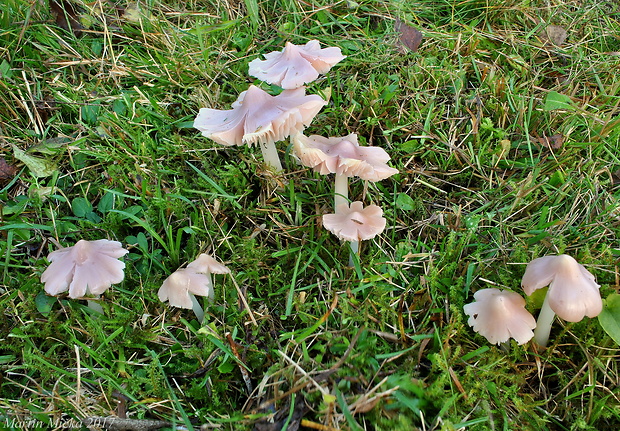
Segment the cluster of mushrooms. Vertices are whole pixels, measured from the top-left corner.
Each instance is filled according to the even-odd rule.
[[[348,177],[376,182],[399,172],[386,164],[391,159],[384,149],[374,146],[359,146],[356,133],[341,137],[304,136],[303,131],[327,102],[318,95],[306,95],[306,85],[345,58],[337,47],[321,48],[318,41],[312,40],[304,45],[287,44],[282,51],[266,54],[264,60],[256,59],[249,63],[249,74],[265,82],[283,88],[275,97],[253,84],[240,94],[230,110],[201,108],[193,125],[209,139],[226,146],[259,144],[266,164],[278,173],[283,169],[275,143],[290,138],[293,154],[300,163],[324,175],[335,173],[334,200],[334,213],[322,216],[323,226],[342,240],[350,242],[351,254],[359,253],[359,241],[373,238],[384,230],[386,223],[382,210],[376,205],[364,206],[361,201],[348,202]],[[525,307],[526,301],[515,292],[491,288],[479,290],[474,295],[475,301],[463,307],[471,327],[493,343],[502,344],[513,338],[521,345],[533,338],[539,345],[546,346],[555,315],[572,322],[581,321],[584,316],[595,317],[602,311],[602,299],[593,275],[569,255],[539,257],[528,264],[521,285],[528,295],[545,286],[549,286],[537,323]],[[103,239],[94,241],[79,240],[74,246],[52,252],[47,258],[51,263],[40,277],[48,294],[57,295],[68,290],[70,298],[98,297],[111,286],[123,280],[125,264],[119,259],[128,252],[119,242]],[[174,306],[193,310],[199,321],[203,320],[204,312],[195,295],[212,299],[214,294],[212,274],[229,274],[229,269],[208,254],[200,254],[197,259],[172,273],[163,283],[158,292],[159,299]],[[89,300],[89,307],[102,311],[95,301]]]
[[[322,217],[324,227],[341,239],[350,242],[352,254],[359,253],[359,241],[373,238],[384,230],[386,223],[382,209],[376,205],[363,206],[361,201],[348,202],[348,177],[354,177],[375,182],[395,175],[399,171],[387,165],[390,157],[383,148],[372,146],[360,146],[356,134],[339,137],[306,136],[302,133],[318,113],[328,102],[318,95],[306,95],[305,85],[315,80],[345,58],[338,47],[321,48],[318,40],[312,40],[303,45],[297,45],[287,42],[283,50],[266,54],[264,60],[256,59],[249,63],[249,74],[267,83],[282,88],[282,92],[274,96],[254,85],[240,94],[230,110],[201,108],[193,126],[206,137],[220,144],[230,146],[259,144],[265,163],[277,172],[282,171],[282,166],[275,143],[289,138],[292,143],[294,157],[302,164],[323,175],[335,173],[334,200],[334,213]]]
[[[539,289],[549,285],[537,322],[525,308],[526,302],[517,292],[490,288],[478,290],[474,295],[475,302],[465,305],[464,310],[469,317],[468,324],[477,332],[487,338],[490,342],[498,345],[506,342],[512,337],[519,344],[524,344],[533,338],[538,345],[545,347],[548,343],[551,327],[556,315],[569,322],[579,322],[586,316],[591,318],[599,315],[603,307],[599,286],[590,272],[569,255],[559,255],[557,256],[547,256],[535,259],[528,264],[521,283],[524,291],[529,296]]]
[[[360,201],[348,203],[348,177],[355,176],[368,181],[378,181],[399,172],[386,164],[390,158],[383,149],[376,147],[361,147],[355,134],[339,137],[303,136],[303,131],[327,102],[318,95],[306,95],[305,84],[312,82],[345,58],[337,47],[321,48],[318,40],[312,40],[304,45],[287,44],[282,51],[266,54],[264,60],[256,59],[249,64],[249,74],[268,83],[282,88],[282,92],[274,96],[254,85],[240,94],[230,110],[201,108],[193,125],[205,136],[222,145],[259,145],[266,165],[279,172],[283,169],[275,143],[290,138],[297,159],[303,164],[322,174],[335,173],[335,213],[323,215],[323,225],[340,238],[351,242],[352,252],[358,252],[358,241],[373,238],[384,230],[386,222],[381,209],[375,205],[364,206]],[[94,241],[80,240],[73,246],[49,253],[48,259],[51,263],[41,277],[46,292],[51,295],[57,295],[68,290],[70,298],[86,298],[91,309],[104,312],[95,300],[107,289],[123,280],[125,264],[119,259],[128,252],[119,242],[103,239]],[[172,273],[163,283],[158,292],[159,299],[169,305],[193,310],[199,321],[203,321],[204,311],[195,295],[212,299],[214,294],[212,275],[230,273],[229,269],[208,254],[201,254],[197,259]]]
[[[120,242],[103,239],[93,241],[80,240],[73,246],[60,249],[50,253],[47,258],[51,263],[41,276],[45,291],[50,295],[58,295],[66,291],[71,299],[87,298],[89,308],[103,314],[103,309],[95,300],[114,284],[122,282],[124,278],[125,263],[118,260],[128,252]],[[193,310],[198,320],[202,322],[204,315],[204,310],[194,295],[204,296],[212,300],[214,293],[212,274],[225,274],[231,271],[210,255],[202,253],[185,268],[178,269],[165,279],[158,292],[159,299],[163,302],[168,301],[170,305]]]

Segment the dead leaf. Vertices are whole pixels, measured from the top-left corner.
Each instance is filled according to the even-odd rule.
[[[80,23],[78,15],[74,6],[69,0],[49,0],[50,8],[55,16],[55,21],[58,26],[68,31],[72,32],[75,36],[79,36],[83,27]]]
[[[291,397],[284,406],[271,415],[261,418],[256,423],[255,421],[253,431],[280,431],[283,427],[284,423],[288,421],[287,431],[295,431],[299,430],[300,424],[303,417],[309,410],[306,404],[305,399],[300,393],[295,393],[295,397]],[[290,415],[291,406],[290,402],[294,402],[292,415]]]
[[[31,173],[38,178],[51,176],[57,169],[56,165],[52,161],[45,158],[37,157],[28,154],[24,151],[13,145],[13,154],[16,159],[24,163],[29,169]]]
[[[35,106],[40,118],[43,123],[47,123],[53,112],[58,109],[55,105],[56,105],[55,101],[50,99],[45,99],[41,100],[35,100]]]
[[[417,51],[421,43],[423,38],[423,34],[417,29],[404,23],[399,19],[397,17],[395,24],[395,30],[398,34],[400,44],[399,47],[402,51],[402,46],[406,47],[408,49],[413,52]]]
[[[540,37],[546,44],[552,44],[558,46],[562,46],[566,40],[568,36],[567,31],[563,27],[555,25],[549,25],[541,32]]]
[[[13,165],[8,164],[4,158],[5,157],[0,157],[0,182],[4,182],[9,181],[15,176],[18,171],[17,167]]]
[[[537,142],[546,148],[556,149],[560,149],[564,142],[564,136],[561,134],[555,134],[551,136],[543,136],[538,138],[534,138],[534,141]]]

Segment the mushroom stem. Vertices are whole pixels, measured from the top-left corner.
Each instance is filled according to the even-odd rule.
[[[354,267],[354,261],[353,257],[354,253],[359,255],[359,241],[350,241],[349,243],[350,247],[349,266],[350,267]]]
[[[545,348],[548,342],[551,329],[555,316],[555,312],[550,308],[548,301],[548,295],[546,295],[537,320],[536,327],[534,333],[534,339],[537,344]]]
[[[189,294],[192,301],[192,309],[194,312],[199,323],[202,324],[204,317],[204,311],[197,298],[193,294]]]
[[[337,173],[335,175],[335,189],[334,187],[335,194],[334,201],[335,211],[333,212],[337,213],[340,205],[348,205],[348,176]],[[349,244],[350,244],[349,267],[353,267],[354,265],[353,254],[357,254],[359,249],[359,241],[350,241]]]
[[[336,173],[335,176],[335,188],[334,190],[335,196],[334,200],[335,212],[337,212],[338,206],[344,204],[348,204],[348,177],[344,175]]]
[[[87,302],[88,308],[102,315],[104,314],[104,311],[102,307],[97,301],[88,299]]]
[[[266,143],[260,143],[259,145],[261,149],[265,163],[272,166],[278,172],[283,170],[281,162],[274,142],[270,142]]]

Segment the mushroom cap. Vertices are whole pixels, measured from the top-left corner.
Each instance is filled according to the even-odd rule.
[[[533,329],[537,326],[534,318],[525,308],[526,301],[517,293],[495,288],[485,288],[477,291],[474,295],[475,301],[464,306],[464,312],[469,316],[468,323],[474,330],[486,338],[492,344],[500,344],[514,338],[520,345],[527,342],[534,336]]]
[[[242,92],[229,110],[222,110],[207,108],[201,108],[194,122],[194,127],[202,132],[203,136],[209,138],[222,145],[228,146],[259,143],[264,144],[277,142],[301,131],[308,126],[319,111],[327,102],[317,95],[305,95],[305,89],[286,90],[276,96],[272,96],[252,84],[247,91]]]
[[[125,263],[117,259],[129,252],[121,246],[121,242],[101,239],[93,241],[80,240],[73,246],[54,251],[48,255],[48,259],[51,263],[41,276],[41,280],[45,285],[45,291],[51,295],[57,295],[69,289],[69,298],[79,298],[89,294],[97,296],[104,292],[114,284],[120,283],[124,278]]]
[[[370,205],[364,208],[362,202],[356,201],[349,204],[344,204],[337,206],[335,214],[325,214],[323,217],[323,223],[324,227],[340,238],[349,241],[358,241],[370,239],[374,237],[383,231],[386,225],[386,219],[382,216],[383,212],[379,206],[375,205]]]
[[[321,48],[318,40],[312,40],[303,45],[295,45],[287,41],[283,50],[269,53],[264,55],[265,60],[255,59],[249,63],[249,74],[265,82],[277,85],[285,89],[291,89],[298,88],[317,79],[320,74],[325,74],[336,64],[345,58],[342,54],[340,48],[335,47]]]
[[[300,133],[293,136],[293,141],[295,154],[303,164],[324,175],[334,173],[348,177],[357,176],[365,180],[378,181],[398,173],[397,169],[390,167],[385,163],[391,159],[383,148],[372,146],[360,146],[355,133],[342,137],[325,137],[314,135],[307,137]]]
[[[536,290],[548,285],[547,300],[550,307],[560,318],[570,322],[581,321],[585,316],[596,317],[602,310],[603,306],[599,288],[594,276],[582,265],[569,255],[559,255],[557,256],[546,256],[535,259],[528,264],[522,280],[522,286],[527,295],[531,295]]]
[[[213,298],[214,292],[211,277],[208,275],[196,272],[194,269],[187,268],[183,269],[178,269],[165,279],[162,285],[158,291],[158,297],[162,302],[169,301],[169,304],[176,307],[191,309],[193,305],[190,295],[191,294]]]
[[[224,265],[220,263],[214,258],[208,254],[202,253],[193,261],[187,265],[187,269],[191,269],[198,273],[209,274],[214,273],[219,274],[223,274],[230,273],[230,269]]]

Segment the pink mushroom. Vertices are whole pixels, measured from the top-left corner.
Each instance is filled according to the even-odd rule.
[[[41,280],[45,285],[44,290],[51,295],[56,295],[68,290],[70,298],[79,298],[88,295],[99,296],[114,284],[120,283],[124,278],[125,263],[118,259],[129,252],[122,247],[120,242],[101,239],[96,241],[79,240],[74,246],[56,250],[48,255],[48,259],[52,264],[42,273]]]
[[[283,169],[274,143],[301,131],[310,124],[312,120],[320,110],[327,102],[317,95],[305,95],[305,89],[286,90],[276,96],[272,96],[252,84],[247,91],[242,92],[233,104],[231,110],[222,110],[206,108],[201,108],[194,122],[194,127],[202,132],[204,136],[211,139],[220,144],[230,146],[247,144],[251,147],[255,142],[259,144],[266,164],[273,166],[278,171]]]
[[[506,342],[511,338],[515,339],[519,344],[526,344],[534,335],[533,330],[536,326],[535,318],[525,309],[525,300],[518,294],[514,292],[492,288],[485,288],[477,291],[474,295],[475,302],[464,305],[464,312],[469,316],[468,323],[473,329],[493,344],[500,344]]]
[[[199,273],[208,274],[225,274],[230,273],[230,269],[226,266],[220,263],[215,259],[211,256],[205,253],[202,253],[193,261],[187,265],[187,268],[195,271]]]
[[[370,205],[364,208],[362,202],[356,201],[349,204],[344,204],[338,207],[335,214],[325,214],[323,217],[323,226],[341,239],[352,242],[356,242],[373,238],[384,230],[386,225],[386,220],[383,216],[383,211],[378,205]]]
[[[193,310],[197,318],[201,323],[204,318],[204,310],[194,295],[209,297],[207,298],[212,299],[214,295],[213,285],[211,273],[229,273],[230,271],[226,266],[218,262],[212,257],[206,254],[201,254],[198,258],[189,264],[183,269],[178,269],[165,279],[162,285],[158,291],[158,297],[163,302],[168,301],[171,306],[189,309]]]
[[[70,299],[80,298],[91,295],[97,298],[114,284],[123,282],[125,263],[118,260],[129,251],[124,249],[120,242],[101,239],[96,241],[79,240],[74,246],[60,249],[49,254],[48,259],[51,263],[41,276],[41,280],[44,284],[44,290],[50,295],[57,295],[68,290]],[[103,310],[101,306],[88,298],[88,307],[102,314]]]
[[[317,79],[320,74],[325,74],[336,64],[345,58],[341,53],[340,48],[335,47],[321,48],[318,40],[312,40],[303,45],[295,45],[287,41],[284,50],[277,52],[272,52],[264,55],[265,60],[255,59],[249,63],[249,74],[265,82],[277,85],[285,89],[291,89],[298,88]]]
[[[586,316],[592,318],[601,313],[603,306],[599,288],[594,276],[582,265],[573,258],[567,255],[547,256],[535,259],[528,264],[522,280],[522,286],[527,295],[530,295],[536,290],[548,285],[549,287],[538,318],[536,331],[534,336],[537,343],[543,347],[547,345],[552,324],[556,314],[561,318],[570,322],[580,321]]]
[[[386,151],[380,147],[368,146],[359,146],[356,133],[341,137],[333,137],[327,138],[315,135],[307,137],[300,133],[292,137],[295,154],[304,165],[324,175],[331,173],[335,173],[335,209],[344,203],[348,203],[348,177],[357,176],[364,180],[376,182],[397,174],[398,170],[387,165],[390,158]]]

